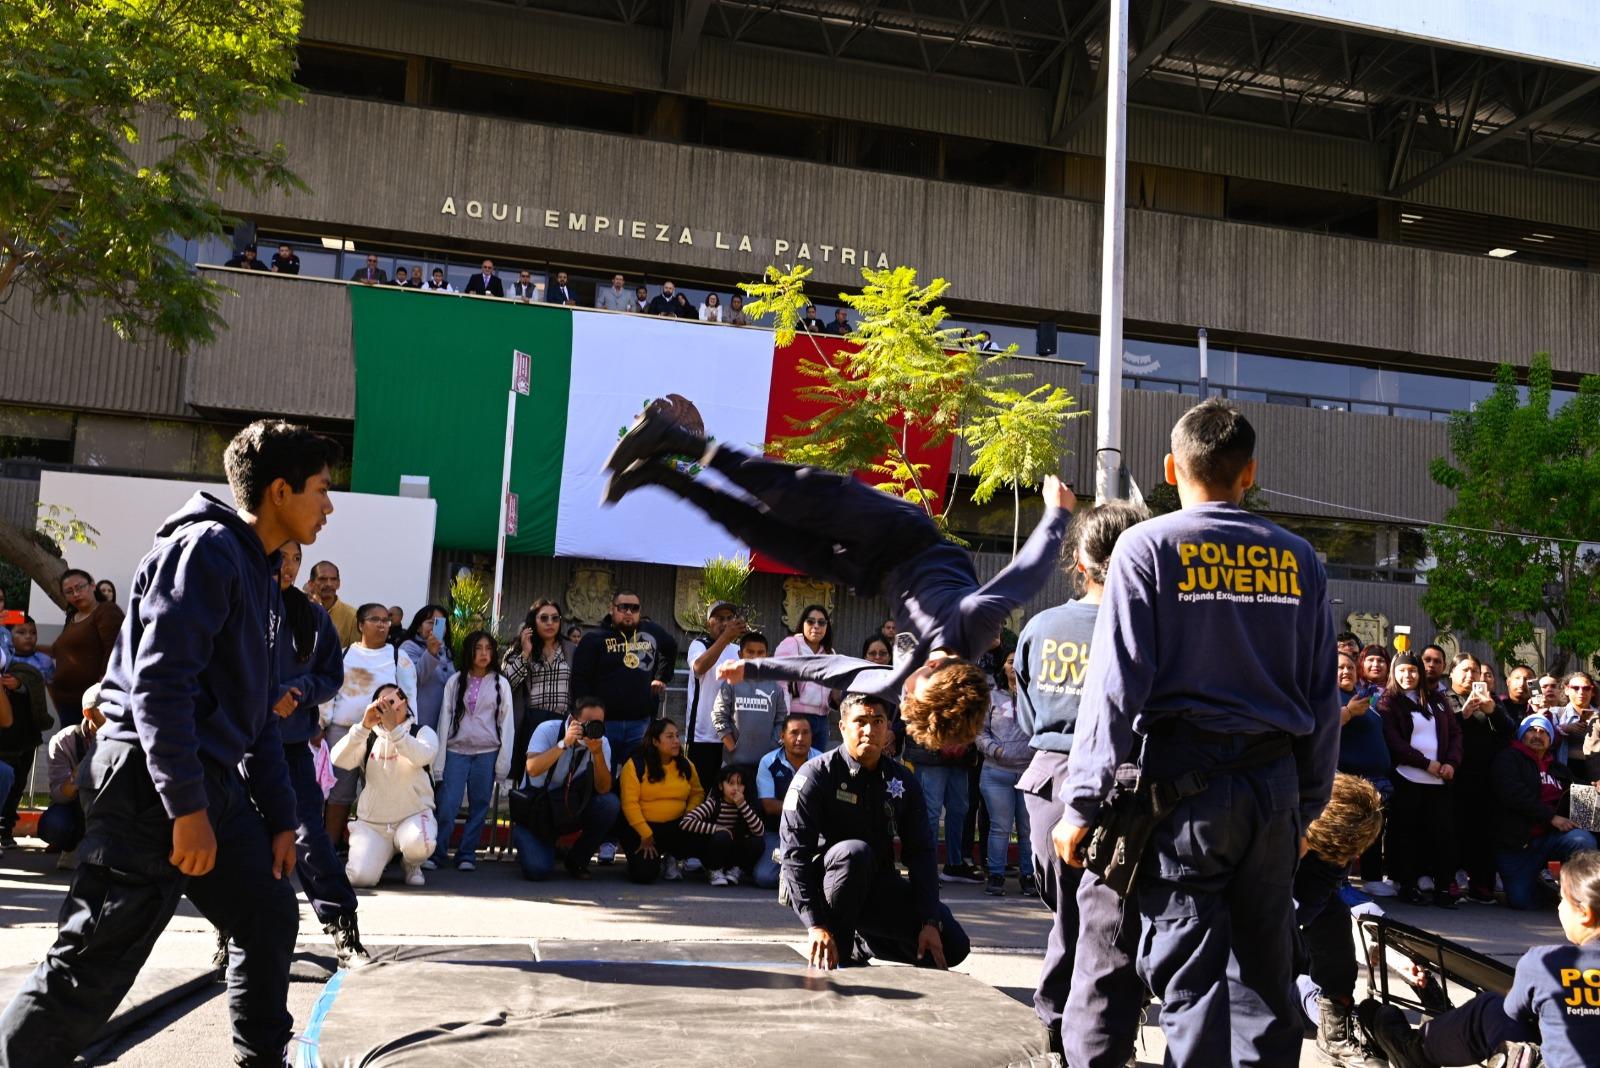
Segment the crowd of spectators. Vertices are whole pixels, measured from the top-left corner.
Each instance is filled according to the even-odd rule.
[[[1438,645],[1393,655],[1381,645],[1364,645],[1351,633],[1339,639],[1339,684],[1342,692],[1340,770],[1367,780],[1381,793],[1387,814],[1386,833],[1360,856],[1354,868],[1367,894],[1454,909],[1461,900],[1491,906],[1503,898],[1512,908],[1529,909],[1556,901],[1546,865],[1595,846],[1593,792],[1600,769],[1588,767],[1588,753],[1600,751],[1600,718],[1595,715],[1593,677],[1586,671],[1541,676],[1517,663],[1507,673],[1505,690],[1497,692],[1495,670],[1467,651],[1450,656]],[[1574,786],[1585,792],[1582,826],[1572,820]]]
[[[654,296],[644,283],[630,288],[623,273],[613,274],[609,286],[597,286],[593,300],[586,305],[597,309],[742,326],[755,324],[745,311],[743,294],[733,293],[725,303],[717,292],[708,292],[698,304],[670,280],[663,281]],[[523,267],[508,288],[491,258],[486,258],[460,291],[466,294],[574,307],[583,306],[578,290],[565,270],[557,270],[548,285],[535,281],[532,270]],[[392,275],[381,265],[377,254],[367,253],[364,265],[356,269],[347,280],[359,284],[449,293],[459,292],[440,267],[434,267],[428,273],[420,263],[409,268],[397,264]],[[225,267],[293,275],[300,274],[300,260],[289,245],[281,243],[270,261],[259,260],[256,246],[246,246],[224,262]],[[825,324],[816,315],[815,307],[807,305],[804,327],[816,334],[847,335],[852,328],[845,308],[836,309],[833,321]]]
[[[578,632],[553,599],[536,600],[507,649],[482,629],[453,644],[446,609],[430,603],[404,619],[400,607],[340,601],[338,566],[322,560],[303,587],[342,645],[343,685],[319,706],[311,747],[327,747],[324,822],[333,843],[347,843],[347,874],[354,885],[373,886],[397,855],[405,883],[420,886],[425,872],[446,864],[474,871],[498,790],[528,799],[511,833],[522,874],[537,881],[562,868],[577,879],[622,853],[628,878],[646,883],[704,871],[713,885],[777,885],[776,826],[787,786],[802,763],[836,743],[840,694],[814,683],[719,682],[717,664],[735,658],[823,656],[837,650],[831,614],[821,603],[805,606],[795,631],[775,641],[749,627],[736,606],[719,601],[687,648],[689,686],[683,723],[662,717],[663,695],[679,661],[675,636],[652,621],[636,593],[620,591],[606,617]],[[1340,770],[1368,781],[1383,799],[1387,829],[1350,868],[1366,894],[1453,909],[1461,900],[1530,909],[1554,900],[1546,865],[1593,847],[1600,741],[1594,679],[1587,671],[1541,676],[1519,663],[1497,692],[1495,672],[1470,653],[1448,654],[1436,645],[1397,655],[1345,633],[1339,640]],[[0,631],[12,721],[0,728],[0,756],[12,774],[0,810],[0,844],[12,845],[23,782],[54,721],[26,701],[30,689],[70,712],[49,742],[51,803],[38,832],[72,864],[71,846],[83,827],[72,777],[95,743],[96,691],[122,617],[113,585],[71,569],[60,580],[69,609],[54,643],[42,645],[32,616]],[[1015,787],[1033,752],[1016,719],[1014,651],[1002,643],[984,661],[994,682],[991,708],[975,745],[928,751],[896,730],[890,748],[923,784],[931,833],[944,844],[943,880],[984,882],[1000,895],[1014,872],[1021,894],[1034,895],[1027,812]],[[894,624],[889,620],[850,649],[877,663],[891,660]]]

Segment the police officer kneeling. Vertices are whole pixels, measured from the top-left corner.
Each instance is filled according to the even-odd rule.
[[[810,930],[810,963],[824,969],[868,963],[856,949],[857,935],[873,957],[943,969],[960,963],[969,953],[970,939],[939,898],[935,854],[921,788],[907,768],[883,752],[890,734],[886,703],[868,694],[847,694],[840,711],[842,745],[802,765],[785,796],[780,827],[782,874],[793,909]],[[896,871],[894,841],[898,833],[909,882]]]

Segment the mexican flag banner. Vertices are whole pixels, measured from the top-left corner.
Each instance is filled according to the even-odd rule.
[[[507,402],[516,350],[532,357],[530,394],[517,397],[510,490],[518,496],[518,529],[507,541],[507,552],[700,566],[710,557],[743,551],[741,543],[672,494],[651,487],[633,493],[615,507],[601,508],[605,457],[644,406],[655,397],[676,393],[692,401],[710,438],[757,450],[802,412],[794,399],[795,365],[805,353],[818,354],[804,338],[777,352],[768,330],[711,326],[680,320],[358,286],[350,288],[356,375],[356,421],[352,490],[395,495],[402,475],[429,476],[431,496],[439,502],[436,541],[441,547],[492,552],[496,542]],[[934,466],[929,479],[943,487],[950,467],[950,445],[920,457]],[[714,471],[701,476],[721,482]]]

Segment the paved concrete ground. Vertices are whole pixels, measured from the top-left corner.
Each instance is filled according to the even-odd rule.
[[[513,864],[490,861],[471,874],[448,870],[430,874],[428,887],[416,891],[391,882],[362,895],[361,924],[368,945],[425,942],[526,941],[532,939],[783,942],[804,950],[794,916],[768,893],[745,888],[718,889],[696,881],[650,887],[635,887],[623,880],[621,866],[597,868],[591,882],[554,881],[540,886],[521,881]],[[944,897],[971,934],[975,951],[958,969],[1025,1003],[1030,1002],[1049,916],[1037,901],[1015,897],[1014,882],[1009,897],[988,899],[976,885],[945,886]],[[156,1015],[149,1023],[102,1053],[96,1063],[173,1068],[230,1063],[226,1008],[220,984],[213,984]],[[55,915],[67,874],[54,871],[54,858],[30,847],[27,841],[0,860],[0,966],[36,962],[53,940]],[[1489,955],[1513,962],[1529,945],[1561,939],[1554,913],[1524,914],[1497,907],[1464,905],[1455,912],[1392,905],[1394,917],[1439,932]],[[156,946],[151,965],[175,969],[205,967],[214,945],[210,927],[186,902]],[[320,988],[316,982],[300,981],[291,985],[290,1010],[303,1023]],[[316,953],[327,952],[327,941],[302,899],[301,948]],[[1164,1047],[1157,1027],[1147,1027],[1139,1053],[1141,1063],[1160,1064]],[[1322,1064],[1308,1040],[1301,1064]]]

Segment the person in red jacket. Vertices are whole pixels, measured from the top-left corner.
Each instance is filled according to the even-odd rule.
[[[1387,851],[1403,899],[1412,904],[1427,904],[1431,897],[1417,885],[1423,874],[1433,878],[1432,903],[1444,908],[1456,908],[1456,898],[1451,889],[1458,862],[1451,799],[1452,783],[1463,756],[1460,723],[1442,697],[1424,682],[1421,663],[1414,655],[1402,654],[1392,661],[1389,684],[1379,700],[1378,710],[1383,722],[1385,738],[1395,764],[1394,795]]]

